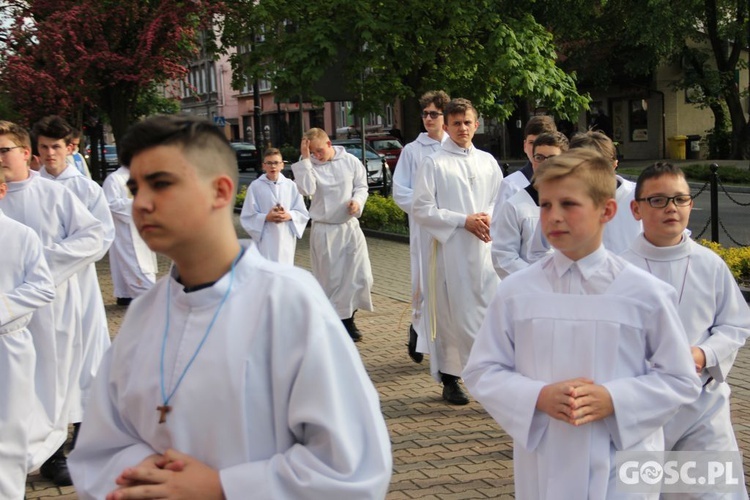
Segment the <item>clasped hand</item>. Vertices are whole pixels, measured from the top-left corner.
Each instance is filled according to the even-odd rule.
[[[581,425],[603,419],[613,414],[614,410],[612,399],[607,389],[603,386],[594,384],[593,380],[581,377],[547,385],[542,388],[537,400],[536,408],[554,418],[568,423],[575,426]]]
[[[467,215],[464,227],[467,230],[484,242],[491,242],[490,231],[490,215],[484,212]]]

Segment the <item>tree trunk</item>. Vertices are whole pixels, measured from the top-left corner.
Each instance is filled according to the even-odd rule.
[[[746,130],[747,126],[741,102],[739,90],[734,82],[733,75],[731,77],[731,82],[727,75],[721,75],[725,82],[725,86],[724,95],[729,113],[732,126],[732,142],[731,159],[747,159],[748,156],[746,152],[747,134]]]
[[[100,92],[101,99],[102,111],[108,116],[116,144],[120,138],[122,138],[130,125],[134,122],[136,117],[132,116],[138,90],[136,86],[124,84],[119,84],[114,86],[105,88]]]

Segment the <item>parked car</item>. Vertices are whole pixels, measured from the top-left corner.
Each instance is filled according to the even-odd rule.
[[[366,158],[366,170],[369,189],[370,192],[379,191],[383,196],[387,196],[391,193],[392,180],[392,176],[384,155],[380,154],[367,145],[365,150]],[[360,139],[343,139],[330,141],[334,145],[343,146],[347,152],[362,160],[362,144]]]
[[[402,144],[396,137],[389,135],[367,135],[366,140],[367,144],[379,153],[383,154],[392,173],[393,173],[403,148]]]
[[[118,169],[120,165],[119,162],[118,154],[116,145],[107,144],[109,145],[103,145],[104,149],[105,162],[107,169],[113,171]]]
[[[255,144],[246,142],[231,142],[230,144],[236,153],[239,170],[243,172],[249,169],[254,169],[259,175],[261,172],[261,163],[259,159],[259,152],[256,147]]]

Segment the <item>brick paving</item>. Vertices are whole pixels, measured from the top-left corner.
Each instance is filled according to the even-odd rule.
[[[409,309],[410,286],[408,244],[367,237],[375,280],[373,298],[376,311],[358,313],[357,322],[366,337],[357,345],[367,369],[380,394],[382,408],[392,439],[394,471],[387,499],[498,499],[513,498],[512,441],[475,401],[464,407],[448,406],[442,402],[440,388],[430,377],[427,358],[421,365],[414,364],[407,355],[405,347],[410,316]],[[750,350],[744,348],[738,356],[730,380],[733,389],[732,412],[737,438],[743,451],[750,451]],[[78,499],[73,487],[57,488],[35,473],[27,478],[27,499]],[[106,258],[97,265],[111,330],[115,335],[126,308],[115,306]],[[309,269],[309,245],[306,237],[298,244],[296,264]],[[750,472],[750,453],[745,453],[744,470]],[[169,264],[162,258],[160,268],[163,273]]]

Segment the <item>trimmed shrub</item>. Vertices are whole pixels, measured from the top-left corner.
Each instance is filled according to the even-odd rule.
[[[408,234],[408,225],[406,213],[401,210],[391,197],[384,197],[378,194],[370,194],[365,205],[362,215],[359,220],[362,226],[369,229],[400,234]]]
[[[702,238],[698,243],[712,250],[720,256],[725,262],[729,268],[732,274],[739,284],[746,287],[750,286],[750,247],[724,247],[720,244]]]

